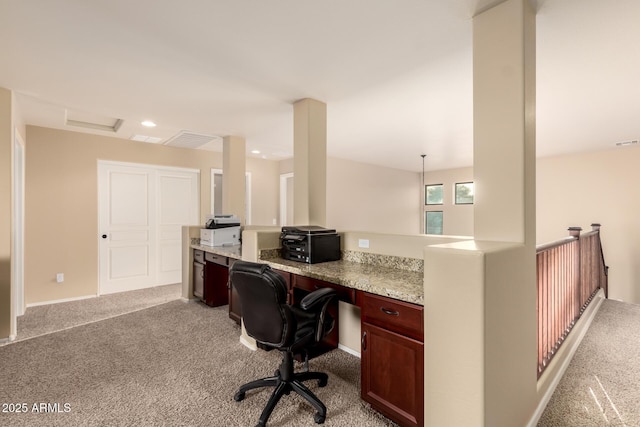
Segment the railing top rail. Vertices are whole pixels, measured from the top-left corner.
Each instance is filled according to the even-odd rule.
[[[594,235],[599,234],[599,230],[593,230],[584,233],[579,236],[582,238],[589,237]]]
[[[578,238],[573,236],[569,236],[565,238],[557,241],[556,241],[539,245],[536,246],[536,253],[547,251],[551,249],[565,245],[578,240]]]

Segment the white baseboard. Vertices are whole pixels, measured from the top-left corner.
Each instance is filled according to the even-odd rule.
[[[27,308],[32,307],[46,305],[61,303],[74,301],[88,299],[97,297],[97,295],[87,295],[85,296],[76,297],[54,300],[44,301],[42,302],[30,303],[26,305]]]
[[[549,386],[542,396],[534,413],[526,427],[536,427],[557,386],[562,378],[581,342],[589,328],[604,299],[604,293],[601,289],[596,295],[591,303],[587,308],[569,335],[575,334],[570,342],[566,341],[545,372],[538,381],[545,381]],[[546,373],[555,376],[545,378]]]
[[[358,352],[352,349],[341,344],[338,344],[338,349],[339,349],[355,356],[359,358],[361,358],[361,356],[360,352]]]

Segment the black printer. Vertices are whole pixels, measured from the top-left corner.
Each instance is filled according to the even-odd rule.
[[[285,259],[313,264],[322,262],[339,260],[341,258],[340,249],[340,236],[332,229],[328,229],[318,226],[308,225],[310,226],[288,226],[282,227],[280,238],[281,244],[281,256]]]

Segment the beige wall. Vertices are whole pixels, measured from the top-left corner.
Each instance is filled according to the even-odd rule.
[[[405,235],[371,232],[347,231],[342,234],[342,238],[341,245],[343,250],[355,251],[419,259],[423,258],[423,253],[426,246],[450,243],[471,239],[468,237],[426,235],[420,234],[409,234]],[[366,239],[369,243],[369,248],[359,248],[359,239]]]
[[[640,194],[634,187],[640,180],[640,147],[631,146],[602,151],[539,159],[537,163],[538,177],[537,199],[538,203],[537,215],[538,221],[537,235],[539,243],[545,243],[568,236],[567,227],[579,226],[589,232],[591,223],[602,223],[601,234],[605,259],[609,268],[609,297],[636,304],[640,303],[640,225],[638,217],[640,210]]]
[[[417,173],[382,167],[336,158],[328,158],[327,167],[327,226],[339,230],[381,232],[379,233],[420,234],[420,207],[421,199],[420,175]]]
[[[537,159],[537,208],[536,243],[541,244],[558,240],[568,236],[567,228],[573,226],[583,227],[583,232],[589,231],[592,223],[602,223],[601,235],[606,263],[609,267],[609,297],[640,305],[640,266],[637,261],[640,257],[640,221],[636,218],[640,208],[640,196],[633,186],[636,182],[640,182],[640,146],[631,146],[598,151]],[[428,183],[440,181],[440,177],[452,176],[451,182],[464,180],[473,173],[471,168],[429,173],[425,179]],[[447,226],[453,227],[452,235],[465,228],[473,219],[473,210],[469,211],[460,216],[445,214],[445,233]]]
[[[11,91],[0,88],[0,212],[4,212],[0,217],[0,340],[8,338],[11,332],[12,315],[11,310],[11,244],[12,180],[13,114],[12,103],[13,97]]]
[[[443,211],[443,235],[469,236],[473,236],[474,232],[474,209],[473,205],[455,205],[455,184],[465,182],[473,182],[473,167],[462,168],[434,171],[425,173],[425,185],[443,184],[443,205],[434,205],[424,206],[425,211]]]
[[[97,160],[106,160],[200,169],[200,199],[201,223],[210,209],[210,168],[222,168],[221,153],[200,151],[142,143],[107,137],[29,126],[27,130],[26,154],[25,277],[25,299],[27,304],[86,296],[95,295],[98,289],[98,247]],[[261,175],[277,171],[277,162],[272,162],[265,168],[258,167],[257,162],[252,161],[255,171],[252,175],[253,182],[272,182],[273,188],[277,188],[277,174],[266,176]],[[65,272],[65,281],[60,284],[55,282],[56,272]],[[273,211],[263,215],[271,219],[278,211],[272,207]],[[254,204],[254,208],[260,209],[260,203]]]
[[[421,230],[421,198],[420,175],[416,173],[378,166],[338,158],[328,157],[327,162],[327,227],[334,228],[340,231],[366,231],[384,233],[409,234],[419,234]],[[293,173],[293,159],[284,159],[279,163],[279,174]]]

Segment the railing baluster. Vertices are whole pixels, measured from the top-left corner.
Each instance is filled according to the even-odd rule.
[[[597,291],[601,288],[605,291],[605,297],[608,296],[607,267],[604,260],[599,231],[600,224],[592,224],[592,231],[581,235],[579,227],[570,227],[570,237],[551,244],[539,246],[537,250],[536,270],[537,276],[538,372],[538,378],[542,374],[578,319]]]

